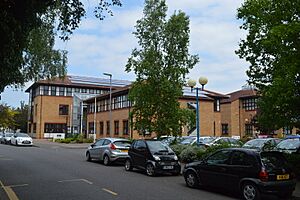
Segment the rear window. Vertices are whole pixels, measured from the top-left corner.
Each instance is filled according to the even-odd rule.
[[[122,147],[130,147],[131,145],[130,141],[116,141],[113,143],[117,146]]]
[[[285,159],[283,155],[275,153],[267,153],[265,152],[261,154],[261,159],[263,164],[266,168],[268,170],[272,170],[281,168],[289,166],[288,165],[287,160]]]

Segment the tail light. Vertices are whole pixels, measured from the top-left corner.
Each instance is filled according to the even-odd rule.
[[[112,150],[116,150],[117,149],[115,145],[112,143],[110,145],[110,149]]]
[[[259,174],[259,178],[260,180],[265,182],[268,181],[268,175],[269,177],[268,172],[266,172],[264,168],[262,168]]]

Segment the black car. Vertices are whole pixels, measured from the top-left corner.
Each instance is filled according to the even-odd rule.
[[[160,141],[154,140],[135,140],[132,144],[128,152],[128,157],[125,161],[125,170],[128,171],[132,170],[134,168],[138,168],[144,170],[148,176],[154,176],[160,173],[170,173],[175,175],[179,175],[181,168],[176,155],[168,146]]]
[[[261,194],[273,194],[278,196],[287,198],[291,196],[295,188],[296,183],[295,179],[295,175],[292,171],[285,158],[280,152],[261,152],[252,149],[236,148],[229,148],[227,149],[222,149],[217,151],[203,160],[187,164],[184,169],[183,174],[188,187],[195,187],[203,185],[221,188],[227,190],[233,190],[241,193],[243,199],[250,200],[257,200],[261,198]]]

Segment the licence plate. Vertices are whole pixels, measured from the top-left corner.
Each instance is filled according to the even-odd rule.
[[[121,152],[127,153],[129,151],[127,150],[121,150]]]
[[[284,174],[286,175],[277,175],[277,180],[285,180],[289,179],[289,174]]]
[[[173,169],[173,166],[163,166],[163,169]]]

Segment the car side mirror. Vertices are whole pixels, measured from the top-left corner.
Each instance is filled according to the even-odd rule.
[[[96,144],[91,144],[92,149],[95,145]]]

